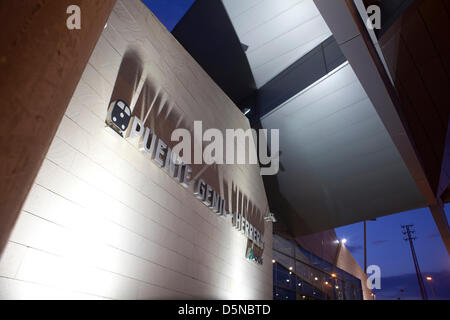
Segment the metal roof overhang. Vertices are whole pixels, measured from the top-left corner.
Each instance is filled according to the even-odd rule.
[[[255,113],[264,128],[280,129],[281,171],[277,176],[264,177],[265,185],[271,209],[279,218],[273,230],[296,237],[412,209],[440,206],[427,178],[405,121],[402,117],[395,90],[375,42],[377,38],[367,30],[353,0],[313,0],[333,36],[290,65],[256,91]],[[446,245],[449,249],[448,223],[442,210],[431,210]],[[206,1],[197,1],[197,10],[191,10],[190,15],[196,19],[212,19],[201,14],[200,5]],[[186,35],[180,27],[176,32],[182,38],[199,36],[198,32]],[[246,1],[249,7],[258,1]],[[325,48],[333,48],[331,56]],[[236,27],[238,21],[230,14]],[[330,73],[329,65],[336,69]],[[227,71],[219,68],[219,73]],[[363,1],[357,1],[361,7]],[[213,55],[207,58],[214,60]],[[341,64],[337,68],[336,61]],[[248,74],[248,66],[244,69]]]

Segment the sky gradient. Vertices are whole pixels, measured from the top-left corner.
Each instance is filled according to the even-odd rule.
[[[414,244],[420,268],[423,276],[431,275],[434,280],[432,284],[438,299],[450,299],[450,259],[445,248],[431,214],[428,209],[420,209],[379,218],[375,221],[367,221],[367,255],[368,265],[378,265],[381,269],[381,290],[376,290],[377,299],[420,299],[420,293],[410,248],[409,243],[403,240],[401,225],[414,224],[417,238]],[[342,227],[335,230],[340,239],[348,239],[346,246],[362,267],[364,262],[363,249],[364,240],[363,223],[358,223],[353,225]],[[429,297],[433,298],[429,283],[425,283]],[[448,204],[446,208],[447,217],[449,217],[450,207]],[[404,293],[399,292],[402,288]]]

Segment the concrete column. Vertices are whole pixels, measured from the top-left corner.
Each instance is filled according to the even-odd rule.
[[[0,1],[0,20],[2,24],[2,31],[0,35],[0,94],[1,103],[0,136],[0,255],[3,249],[19,213],[79,80],[114,5],[116,0],[29,0],[25,1]],[[66,23],[69,16],[66,9],[71,5],[77,5],[81,10],[81,30],[68,30]]]

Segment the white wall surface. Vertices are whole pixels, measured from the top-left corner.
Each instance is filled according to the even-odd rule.
[[[230,220],[218,217],[196,199],[190,190],[186,190],[137,150],[136,146],[104,127],[106,112],[122,57],[127,49],[132,48],[139,52],[144,59],[144,75],[151,74],[161,85],[185,117],[184,121],[202,120],[211,127],[223,128],[248,127],[248,121],[139,0],[119,0],[87,66],[26,202],[0,262],[0,299],[130,299],[179,298],[272,299],[272,230],[270,224],[265,223],[265,238],[264,265],[260,266],[245,259],[246,238],[232,228]],[[240,185],[245,193],[266,213],[269,209],[258,167],[232,166],[220,171]]]

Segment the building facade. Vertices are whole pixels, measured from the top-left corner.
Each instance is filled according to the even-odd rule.
[[[84,298],[88,299],[272,299],[272,224],[264,221],[269,209],[258,165],[212,166],[192,165],[189,181],[182,181],[170,171],[172,163],[142,151],[143,146],[111,128],[113,122],[119,126],[114,129],[124,129],[127,117],[141,120],[142,125],[151,130],[151,134],[172,147],[170,134],[176,128],[192,129],[194,120],[202,122],[203,128],[232,129],[249,129],[249,121],[145,6],[140,0],[118,0],[115,4],[78,83],[15,223],[0,259],[0,299]],[[250,202],[254,211],[246,210],[245,217],[260,232],[263,249],[259,263],[248,258],[248,248],[256,249],[255,244],[233,226],[235,218],[228,213],[240,211],[239,204],[245,209]],[[221,215],[200,201],[194,192],[200,178],[224,200],[226,215]],[[49,13],[58,14],[59,4],[51,3],[40,7],[33,19]],[[86,28],[90,27],[88,18],[82,22]],[[63,88],[66,82],[54,84]],[[80,3],[82,12],[88,9]],[[61,17],[68,17],[64,10]],[[162,167],[157,161],[165,161]]]

